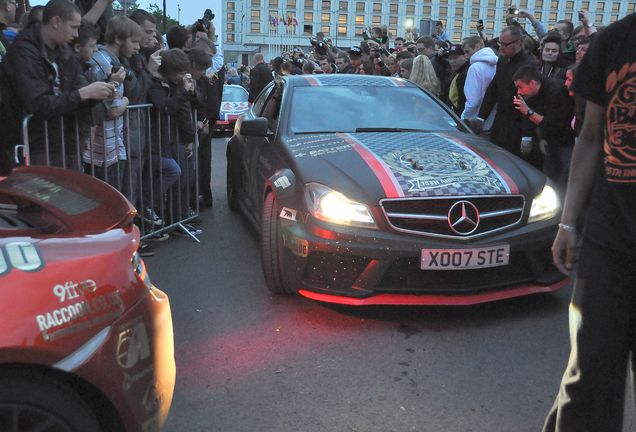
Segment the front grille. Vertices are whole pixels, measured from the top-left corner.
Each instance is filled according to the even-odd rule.
[[[394,261],[382,278],[377,288],[379,291],[398,293],[416,292],[421,294],[428,293],[461,294],[461,293],[483,291],[500,287],[511,286],[533,282],[535,278],[530,261],[523,252],[511,253],[509,264],[505,266],[477,269],[451,271],[429,270],[421,270],[419,258],[401,258]]]
[[[507,196],[476,196],[441,198],[425,198],[387,199],[381,200],[380,204],[391,227],[397,230],[416,234],[465,239],[480,236],[514,226],[521,223],[525,201],[522,195]],[[474,231],[464,235],[456,233],[451,227],[448,220],[448,215],[452,206],[461,201],[466,201],[472,204],[478,209],[480,216],[479,224]]]

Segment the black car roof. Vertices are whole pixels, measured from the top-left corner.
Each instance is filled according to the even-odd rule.
[[[306,75],[298,75],[286,76],[285,79],[290,85],[295,87],[310,86],[357,86],[380,87],[417,87],[406,79],[382,76],[366,75],[344,74],[308,74]]]

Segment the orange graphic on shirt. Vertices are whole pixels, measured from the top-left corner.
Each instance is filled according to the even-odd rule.
[[[606,176],[609,182],[636,182],[636,63],[624,65],[618,72],[614,71],[607,76],[606,89],[608,93],[613,94],[608,104],[606,114],[607,127],[604,147]]]

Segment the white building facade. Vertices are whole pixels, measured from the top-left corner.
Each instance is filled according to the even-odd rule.
[[[578,23],[577,10],[588,10],[596,25],[609,24],[636,10],[636,0],[609,1],[585,0],[519,0],[512,2],[507,0],[288,0],[228,0],[223,3],[224,30],[223,44],[226,60],[247,64],[251,59],[249,54],[261,51],[268,60],[296,46],[306,48],[310,46],[309,39],[318,32],[322,32],[340,48],[359,45],[365,27],[387,25],[391,40],[398,36],[403,36],[409,26],[419,27],[420,20],[443,20],[450,39],[459,43],[463,37],[476,34],[475,29],[478,19],[483,19],[488,36],[498,35],[503,27],[507,8],[513,5],[534,12],[535,17],[550,27],[559,20],[566,19]],[[532,27],[527,24],[527,30],[532,33]]]

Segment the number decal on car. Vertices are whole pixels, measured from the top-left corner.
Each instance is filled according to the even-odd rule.
[[[12,242],[0,247],[0,275],[3,275],[7,273],[13,268],[26,272],[32,272],[40,270],[44,267],[44,262],[36,246],[30,242],[22,241],[17,242]]]

